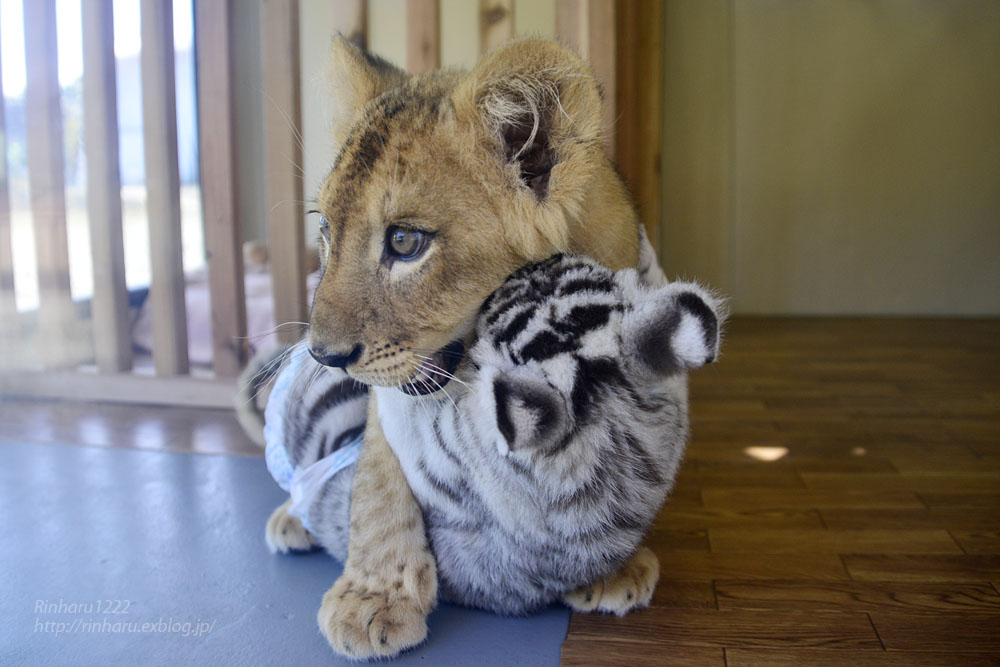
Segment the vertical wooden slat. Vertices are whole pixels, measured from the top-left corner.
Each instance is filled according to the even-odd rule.
[[[480,50],[484,53],[514,36],[514,0],[480,0]]]
[[[141,63],[147,199],[152,277],[150,292],[153,326],[153,355],[157,375],[176,375],[188,372],[188,355],[182,250],[175,90],[172,0],[141,0]]]
[[[620,110],[616,106],[616,66],[615,61],[616,15],[615,0],[589,0],[588,17],[588,57],[604,92],[603,125],[605,132],[605,148],[609,155],[615,155],[615,141]]]
[[[73,357],[69,348],[74,339],[72,330],[74,319],[70,288],[69,264],[64,185],[64,163],[60,98],[57,67],[57,38],[54,0],[38,0],[23,3],[26,76],[25,109],[29,175],[36,250],[39,288],[39,347],[48,365],[57,366],[70,362]]]
[[[578,51],[581,56],[590,62],[604,92],[603,125],[605,133],[605,148],[609,155],[615,155],[615,134],[618,117],[618,110],[615,105],[616,97],[615,33],[616,15],[615,0],[556,0],[556,30],[558,38]]]
[[[2,74],[0,74],[0,346],[13,353],[13,347],[19,339],[13,272],[13,259],[11,233],[11,211],[10,207],[6,139],[5,108],[3,101],[3,87]],[[0,359],[0,369],[5,366],[7,360]],[[0,59],[0,72],[2,72],[2,59]]]
[[[617,43],[617,106],[619,117],[616,126],[617,144],[616,161],[637,202],[640,218],[646,226],[647,234],[653,247],[659,250],[662,239],[662,184],[663,90],[663,4],[657,1],[618,0]]]
[[[236,216],[237,202],[235,147],[235,124],[233,84],[232,0],[196,0],[196,38],[202,197],[212,318],[213,368],[217,376],[228,377],[236,376],[246,361],[246,337],[247,329],[241,230]]]
[[[587,7],[590,0],[556,0],[556,38],[575,50],[583,56],[586,55],[587,40],[585,38],[587,27]]]
[[[88,207],[94,282],[92,313],[95,356],[100,372],[119,372],[131,369],[132,351],[123,248],[117,110],[116,69],[114,47],[112,0],[83,0],[81,17],[83,39],[85,144],[87,152]]]
[[[333,7],[332,13],[333,17],[333,34],[340,34],[363,50],[367,50],[367,0],[331,0]]]
[[[440,45],[439,4],[438,0],[407,0],[407,68],[413,75],[440,68]]]
[[[261,0],[262,74],[266,144],[268,232],[270,250],[275,320],[278,325],[288,322],[303,322],[307,316],[304,267],[304,238],[302,166],[298,4],[297,0]],[[279,338],[286,343],[295,342],[300,336],[301,329],[294,327],[280,327]]]

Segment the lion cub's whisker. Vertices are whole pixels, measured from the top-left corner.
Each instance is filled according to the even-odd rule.
[[[468,388],[470,386],[453,374],[446,371],[435,364],[432,357],[424,356],[416,353],[415,356],[430,363],[426,364],[431,372],[459,383]],[[424,365],[418,365],[419,368]]]
[[[443,392],[451,402],[455,409],[458,409],[456,402],[446,389],[425,371],[421,364],[418,364],[412,360],[408,360],[410,364],[415,366],[419,375],[423,376],[423,381],[430,382],[439,391]]]

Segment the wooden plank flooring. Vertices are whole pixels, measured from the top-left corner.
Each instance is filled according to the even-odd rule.
[[[657,520],[648,542],[661,560],[661,579],[650,608],[623,618],[574,614],[563,652],[564,665],[722,665],[735,666],[1000,665],[1000,453],[1000,322],[995,320],[805,319],[736,318],[730,323],[720,363],[691,375],[693,438],[672,499]]]
[[[1000,665],[1000,367],[1000,321],[736,318],[729,324],[722,361],[691,376],[693,439],[671,498],[646,541],[660,558],[661,579],[650,608],[622,618],[574,614],[562,656],[565,665],[770,665]],[[0,439],[260,455],[227,411],[4,400],[0,402]]]

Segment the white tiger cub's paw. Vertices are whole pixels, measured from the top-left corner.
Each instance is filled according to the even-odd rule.
[[[345,568],[345,572],[325,594],[317,616],[320,630],[337,653],[356,659],[367,659],[375,657],[391,657],[424,641],[427,635],[426,618],[436,603],[437,593],[436,565],[431,552],[427,551],[417,557],[412,557],[405,561],[388,560],[398,564],[384,572],[376,572],[357,566]]]
[[[271,552],[284,554],[290,551],[305,551],[311,549],[315,544],[315,539],[306,529],[299,518],[287,513],[291,502],[290,498],[273,511],[266,525],[265,538]]]
[[[581,613],[596,612],[612,613],[621,616],[635,609],[649,606],[659,575],[659,563],[654,553],[648,547],[641,547],[633,557],[617,571],[589,586],[583,587],[567,594],[563,598],[563,602],[573,610]]]

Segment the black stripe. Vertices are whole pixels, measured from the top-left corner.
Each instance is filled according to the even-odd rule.
[[[669,405],[676,405],[666,395],[661,393],[650,397],[645,397],[639,394],[629,381],[626,380],[622,387],[629,397],[634,405],[645,412],[650,413],[659,413]]]
[[[655,485],[660,485],[664,481],[657,468],[656,464],[651,457],[632,432],[628,431],[622,432],[615,428],[612,431],[612,437],[622,438],[629,449],[638,460],[638,464],[632,466],[632,471],[635,477],[642,480]]]
[[[590,407],[604,388],[623,386],[627,383],[616,361],[609,358],[600,358],[590,359],[582,357],[575,357],[577,364],[577,369],[571,394],[575,417],[578,423],[582,421]]]
[[[485,319],[487,326],[493,326],[501,317],[515,306],[523,304],[526,299],[530,301],[528,285],[522,284],[513,285],[507,284],[491,295],[482,308],[484,312],[489,311]]]
[[[558,290],[559,296],[569,296],[582,291],[588,291],[606,293],[611,293],[613,283],[609,277],[605,276],[595,277],[591,275],[585,277],[572,279],[563,284]]]
[[[536,309],[533,305],[526,308],[513,317],[500,333],[494,336],[494,345],[509,344],[518,334],[522,332],[534,314]]]
[[[444,495],[457,505],[462,505],[462,496],[458,491],[430,472],[423,457],[417,460],[417,467],[434,489]]]
[[[446,456],[450,460],[457,466],[461,468],[461,463],[456,454],[451,451],[450,447],[446,444],[447,440],[443,435],[440,425],[441,414],[440,413],[433,419],[433,431],[438,447]]]
[[[513,471],[522,476],[533,478],[532,472],[529,466],[513,456],[507,456],[505,459],[507,463]]]
[[[324,450],[324,457],[338,450],[348,443],[364,433],[366,425],[363,423],[355,427],[349,429],[343,432],[333,440],[332,445],[329,450]]]
[[[577,436],[577,429],[574,427],[571,431],[562,438],[555,446],[544,452],[545,456],[550,458],[562,453]]]
[[[665,376],[675,374],[679,366],[670,344],[671,337],[682,319],[680,315],[675,309],[660,314],[637,335],[637,345],[639,358],[646,362],[654,371]]]
[[[624,511],[615,512],[612,522],[612,525],[618,529],[632,531],[642,531],[646,529],[647,523],[639,515]]]
[[[510,390],[508,384],[500,380],[494,381],[494,401],[498,428],[509,445],[512,445],[515,440],[516,434],[514,426],[511,421],[509,412]]]
[[[718,321],[716,316],[706,303],[698,296],[691,292],[685,292],[676,297],[680,306],[698,318],[703,328],[703,339],[710,354],[705,363],[711,363],[715,358],[715,348],[718,335]]]
[[[326,390],[309,408],[305,421],[305,429],[298,439],[299,443],[306,443],[312,435],[316,425],[329,410],[352,399],[357,398],[368,393],[368,387],[357,382],[350,377],[337,382]]]
[[[562,498],[554,503],[554,508],[561,511],[565,511],[575,506],[589,507],[602,498],[607,485],[601,474],[595,471],[595,474],[583,485],[578,488],[570,495]]]
[[[523,362],[535,360],[541,361],[552,358],[560,354],[577,350],[579,346],[579,342],[576,338],[562,337],[550,330],[543,330],[534,336],[520,351],[519,356]]]
[[[351,399],[368,393],[368,387],[357,382],[351,378],[346,378],[329,387],[318,400],[314,402],[308,412],[307,419],[309,423],[313,423],[327,411],[332,408]]]
[[[613,308],[605,304],[591,304],[583,306],[577,306],[571,309],[567,316],[562,319],[562,324],[571,328],[575,335],[579,336],[594,329],[607,325]]]

